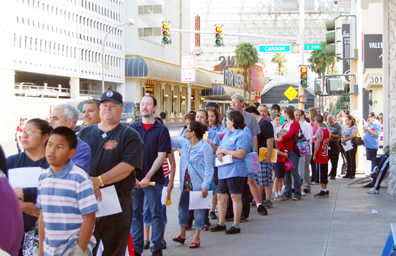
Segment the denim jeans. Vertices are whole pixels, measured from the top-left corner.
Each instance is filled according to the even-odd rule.
[[[182,226],[186,227],[188,224],[188,218],[189,198],[189,192],[187,191],[182,191],[180,195],[179,206],[178,205],[179,219],[179,225]],[[196,229],[202,231],[205,223],[205,209],[201,209],[197,210],[194,210],[194,214],[195,224]]]
[[[133,202],[132,198],[131,191],[126,191],[122,192],[117,192],[120,203],[122,209],[121,213],[116,214],[99,218],[96,219],[96,223],[94,231],[94,235],[97,242],[92,255],[96,255],[97,250],[98,248],[99,242],[101,239],[103,244],[104,250],[101,256],[124,256],[126,250],[127,244],[129,237],[132,219],[132,206]]]
[[[149,186],[146,188],[135,188],[133,198],[134,202],[133,207],[133,219],[132,226],[131,230],[135,249],[136,252],[141,253],[143,252],[144,235],[143,222],[143,212],[144,198],[146,195],[149,208],[151,213],[152,225],[152,230],[151,241],[154,245],[150,248],[151,252],[158,250],[162,250],[164,247],[163,241],[164,225],[164,220],[162,214],[162,206],[161,201],[162,191],[163,185],[159,184],[155,184],[154,186]]]
[[[351,176],[355,176],[356,172],[356,158],[357,148],[353,143],[353,149],[346,151],[347,168],[346,175]]]
[[[288,153],[288,157],[293,164],[294,166],[294,170],[292,171],[286,171],[285,174],[285,191],[284,196],[290,198],[291,198],[292,194],[291,187],[292,177],[293,175],[294,183],[294,188],[295,190],[294,195],[298,197],[299,198],[301,198],[301,179],[298,172],[299,156],[297,155],[292,151],[291,151],[289,152]]]
[[[151,216],[149,208],[147,201],[147,196],[145,196],[144,199],[143,214],[143,218],[144,226],[150,226],[152,225],[151,220]],[[162,214],[164,221],[164,225],[168,224],[167,223],[166,205],[162,205]],[[164,187],[167,187],[169,182],[169,177],[168,175],[165,179]]]

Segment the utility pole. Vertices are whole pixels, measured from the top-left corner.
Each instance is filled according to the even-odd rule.
[[[304,0],[300,0],[299,9],[300,20],[299,37],[299,43],[300,63],[300,67],[304,65],[304,47],[305,43],[304,36],[304,23],[305,19],[304,14]],[[305,90],[300,83],[299,88],[299,95],[303,95],[305,94]],[[304,105],[306,104],[298,102],[300,103],[298,105],[299,109],[304,110],[305,106]],[[307,82],[308,84],[308,79]]]

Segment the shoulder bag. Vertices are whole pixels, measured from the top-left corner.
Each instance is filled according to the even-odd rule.
[[[299,156],[306,156],[311,154],[311,152],[309,142],[305,137],[302,132],[302,130],[299,123],[298,122],[300,134],[298,137],[296,133],[294,136],[294,141],[293,152]]]
[[[356,146],[361,146],[363,145],[364,147],[364,142],[362,138],[361,138],[358,129],[357,131],[357,135],[356,137],[352,139],[352,143]]]
[[[261,167],[260,166],[259,157],[256,151],[255,151],[253,143],[251,141],[251,144],[253,152],[248,153],[246,157],[247,167],[247,172],[251,174],[254,174],[258,173]]]
[[[214,194],[216,190],[215,182],[212,180],[211,184],[210,182],[210,186],[208,190],[209,191],[213,191]],[[201,180],[203,183],[203,179],[202,178],[196,170],[192,163],[191,164],[190,160],[188,160],[190,164],[193,168],[193,169],[198,176]]]

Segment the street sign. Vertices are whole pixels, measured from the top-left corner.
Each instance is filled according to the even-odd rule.
[[[189,55],[182,55],[181,75],[181,82],[184,83],[192,83],[196,81],[196,77],[195,60],[195,55],[193,54]]]
[[[298,91],[296,90],[291,86],[284,92],[284,95],[290,100],[288,101],[293,101],[298,94]]]
[[[322,49],[321,44],[305,44],[304,46],[304,50],[309,50],[307,51],[316,50],[320,50]]]
[[[260,45],[259,48],[259,53],[280,53],[291,52],[291,45]]]

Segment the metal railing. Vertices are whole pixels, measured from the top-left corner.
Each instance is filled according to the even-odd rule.
[[[66,98],[70,98],[70,90],[69,88],[49,87],[34,85],[15,85],[14,90],[14,92],[16,96],[30,97],[42,97],[40,98],[49,97],[57,98],[61,97]]]

